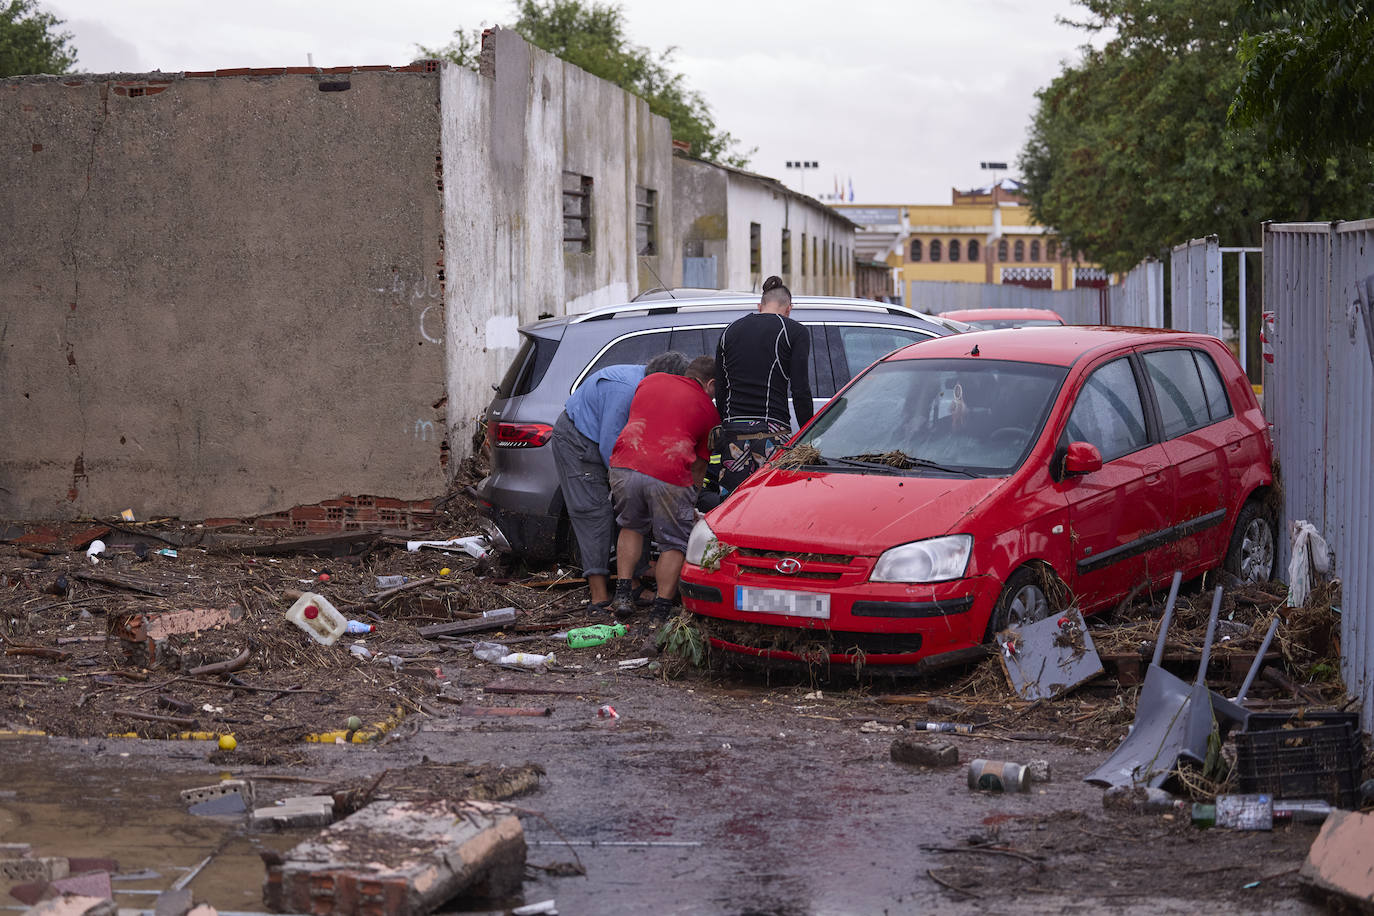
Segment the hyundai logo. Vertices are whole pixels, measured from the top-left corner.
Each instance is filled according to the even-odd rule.
[[[780,573],[791,575],[799,572],[802,568],[801,562],[794,558],[788,557],[780,560],[775,564],[775,569]]]

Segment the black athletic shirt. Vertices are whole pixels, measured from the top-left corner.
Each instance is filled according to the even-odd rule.
[[[796,321],[777,313],[757,312],[736,320],[722,333],[717,346],[716,401],[722,420],[741,418],[765,418],[790,426],[787,397],[790,386],[796,420],[802,426],[813,416],[814,409],[808,376],[810,340],[808,330]]]

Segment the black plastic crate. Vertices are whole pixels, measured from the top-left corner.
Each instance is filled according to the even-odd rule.
[[[1358,713],[1328,712],[1310,712],[1302,716],[1279,713],[1253,713],[1244,732],[1236,733],[1237,762],[1241,793],[1267,793],[1276,798],[1302,798],[1323,799],[1336,806],[1353,809],[1358,804],[1363,756],[1363,745]]]

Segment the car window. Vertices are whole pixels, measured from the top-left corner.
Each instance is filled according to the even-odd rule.
[[[1104,463],[1144,447],[1148,441],[1144,410],[1135,375],[1127,358],[1119,358],[1094,371],[1083,385],[1067,424],[1067,432],[1071,441],[1086,441],[1097,447]]]
[[[951,470],[998,474],[1018,466],[1037,437],[1064,376],[1064,367],[977,358],[961,359],[906,359],[881,361],[826,407],[799,440],[815,446],[828,459],[861,459],[907,471],[919,469],[925,461]]]
[[[1202,376],[1209,414],[1213,423],[1232,415],[1232,408],[1220,375],[1212,359],[1209,355],[1200,351],[1194,351],[1194,357]]]
[[[810,335],[810,355],[808,373],[809,386],[814,399],[829,399],[837,389],[831,363],[826,326],[818,324],[807,324]]]
[[[583,375],[584,377],[610,365],[625,364],[645,364],[654,357],[670,349],[670,330],[664,329],[634,334],[617,340],[604,350],[601,354]],[[686,354],[690,356],[701,354]]]
[[[1209,399],[1192,349],[1171,349],[1145,352],[1143,357],[1159,408],[1165,438],[1173,438],[1213,422]]]
[[[919,340],[928,339],[929,335],[913,329],[902,329],[879,327],[832,325],[831,330],[838,334],[849,376],[856,374],[889,353]]]
[[[525,335],[521,347],[513,359],[506,373],[496,389],[497,398],[504,399],[526,394],[540,384],[559,345],[558,340],[552,340],[534,335]]]
[[[714,339],[708,349],[706,329],[698,327],[687,328],[675,328],[671,331],[668,349],[679,351],[690,359],[703,355],[710,355],[714,357],[715,349]]]

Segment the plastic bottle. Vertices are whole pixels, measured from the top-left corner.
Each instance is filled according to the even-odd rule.
[[[501,643],[486,641],[480,641],[473,645],[472,650],[475,657],[481,660],[496,663],[511,652],[509,648]]]
[[[346,623],[346,633],[356,635],[371,633],[376,629],[374,625],[354,620],[348,620]]]
[[[976,759],[971,762],[968,772],[968,785],[970,789],[1001,792],[1020,791],[1025,792],[1030,790],[1030,780],[1026,766],[1012,762]]]
[[[499,664],[523,667],[536,668],[555,663],[556,659],[553,653],[545,655],[521,652],[515,652],[506,655],[499,659]]]
[[[1278,820],[1285,820],[1295,823],[1319,824],[1324,822],[1326,818],[1334,809],[1332,805],[1324,800],[1316,799],[1308,800],[1274,800],[1273,805],[1273,819]]]
[[[1270,796],[1266,794],[1226,795],[1218,796],[1215,804],[1194,803],[1192,810],[1192,818],[1194,825],[1200,828],[1216,827],[1239,830],[1272,830],[1274,806]]]
[[[484,535],[473,536],[456,539],[451,542],[454,546],[459,548],[474,558],[481,559],[490,555],[490,540]]]
[[[328,600],[319,594],[304,592],[286,613],[286,619],[304,631],[320,644],[331,645],[346,631],[347,621]]]
[[[602,645],[610,640],[627,634],[627,627],[623,624],[599,624],[572,629],[567,632],[566,639],[568,646],[572,648],[584,648]]]

